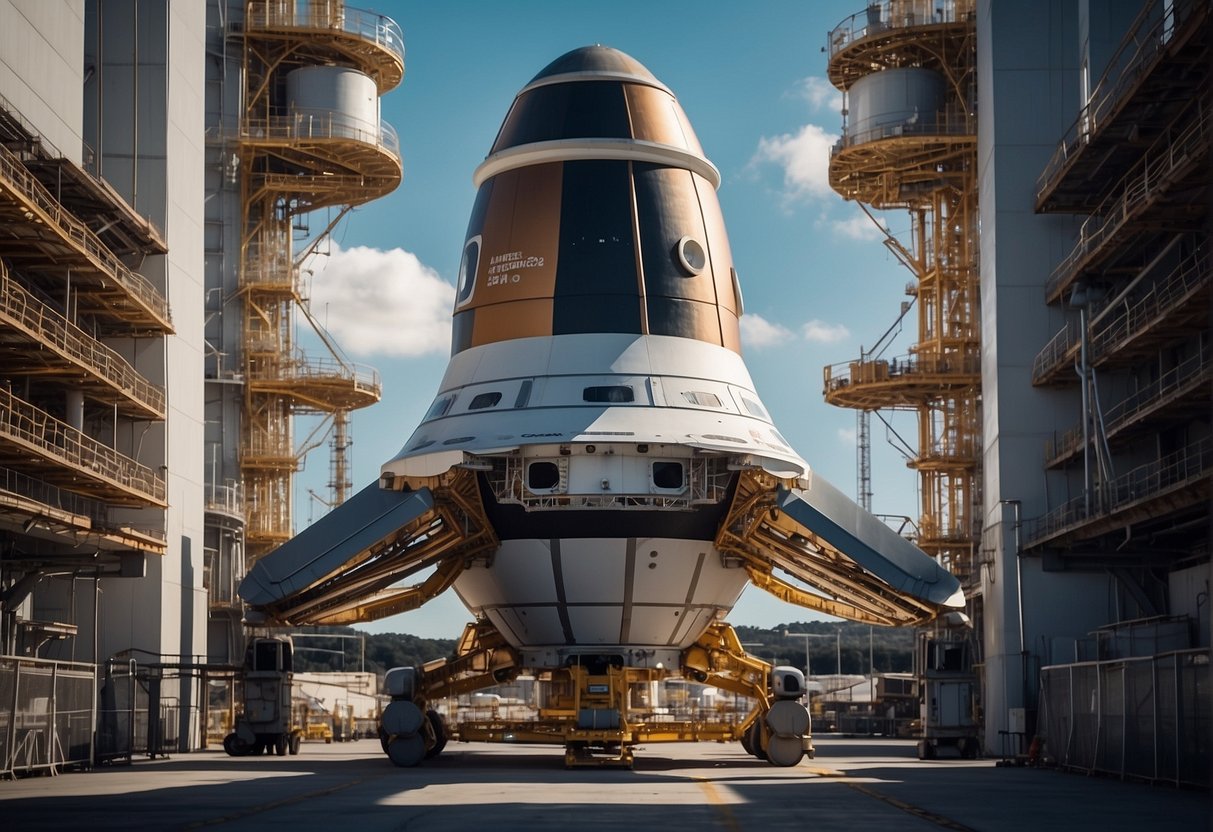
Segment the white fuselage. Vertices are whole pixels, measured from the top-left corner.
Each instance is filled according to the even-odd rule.
[[[431,411],[398,456],[383,466],[383,473],[410,478],[432,477],[460,464],[482,470],[482,492],[501,545],[493,557],[462,572],[454,588],[472,613],[489,619],[530,665],[551,666],[578,652],[624,654],[630,666],[674,662],[678,653],[733,606],[748,580],[743,568],[722,558],[713,542],[730,493],[732,470],[753,465],[794,480],[809,470],[774,428],[738,353],[686,337],[580,334],[518,339],[469,349],[453,357]]]

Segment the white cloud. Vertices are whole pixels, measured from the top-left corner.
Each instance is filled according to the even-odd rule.
[[[740,320],[741,334],[744,345],[752,349],[761,349],[779,344],[785,344],[803,339],[811,342],[827,344],[840,342],[850,336],[849,330],[843,324],[831,324],[815,319],[801,325],[798,333],[781,324],[770,321],[755,313],[747,313]]]
[[[833,195],[828,179],[830,149],[839,137],[814,124],[806,124],[795,134],[782,134],[773,138],[761,137],[755,154],[750,164],[772,163],[782,167],[784,188],[789,199],[804,199]]]
[[[756,313],[747,313],[740,318],[741,337],[746,346],[753,349],[761,349],[794,340],[796,336],[793,332],[782,325],[768,321]]]
[[[814,319],[801,326],[801,335],[808,341],[827,344],[840,342],[850,336],[848,328],[842,324],[831,324]]]
[[[802,79],[799,83],[797,89],[798,94],[809,102],[813,110],[826,110],[840,117],[843,104],[842,94],[826,78],[814,76]]]
[[[384,250],[361,246],[343,249],[333,243],[330,256],[313,256],[306,266],[314,271],[311,288],[310,307],[314,316],[334,335],[341,347],[354,356],[414,357],[432,353],[446,353],[449,349],[454,288],[435,271],[422,263],[414,254],[399,248]]]
[[[830,225],[834,231],[843,236],[857,240],[883,240],[885,235],[869,217],[861,213],[856,214],[845,220],[831,220]]]
[[[838,428],[836,431],[838,438],[843,444],[850,445],[854,445],[856,442],[857,436],[855,428]]]

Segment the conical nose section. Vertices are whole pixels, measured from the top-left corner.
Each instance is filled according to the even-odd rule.
[[[557,76],[573,73],[587,73],[631,76],[639,80],[646,80],[656,85],[660,84],[649,70],[638,61],[625,53],[610,47],[599,45],[591,45],[572,50],[551,62],[532,78],[531,84]]]

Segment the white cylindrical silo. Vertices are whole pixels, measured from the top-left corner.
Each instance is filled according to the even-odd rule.
[[[856,81],[849,90],[849,121],[848,134],[859,142],[896,134],[899,127],[905,132],[934,132],[938,112],[942,109],[945,97],[946,81],[940,73],[923,68],[888,69],[868,75]]]
[[[313,119],[317,125],[330,123],[338,134],[348,134],[350,130],[365,131],[377,136],[379,128],[379,98],[375,82],[366,74],[347,67],[331,66],[311,66],[294,70],[287,75],[288,106],[293,116]]]

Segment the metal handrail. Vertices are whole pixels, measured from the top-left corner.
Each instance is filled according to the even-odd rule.
[[[1138,79],[1147,75],[1161,58],[1173,32],[1185,24],[1209,0],[1149,0],[1128,30],[1074,122],[1065,133],[1037,181],[1036,198],[1038,202],[1045,190],[1051,186],[1082,146],[1090,142],[1110,120],[1127,91]],[[1122,58],[1131,48],[1134,52],[1122,66]],[[1150,29],[1141,32],[1148,24]],[[1164,3],[1170,11],[1163,10]]]
[[[1210,257],[1207,247],[1202,244],[1190,255],[1178,263],[1175,269],[1162,281],[1155,285],[1132,304],[1117,304],[1114,313],[1109,313],[1106,321],[1098,321],[1096,326],[1092,327],[1090,345],[1093,355],[1097,357],[1110,350],[1111,345],[1122,342],[1130,336],[1144,328],[1148,323],[1180,306],[1210,281]]]
[[[1046,285],[1046,297],[1051,297],[1078,272],[1080,263],[1099,248],[1128,222],[1149,208],[1160,187],[1167,185],[1171,173],[1203,153],[1208,153],[1210,114],[1208,106],[1198,100],[1193,108],[1196,114],[1179,135],[1172,139],[1170,134],[1173,127],[1169,127],[1124,176],[1117,187],[1082,224],[1075,247],[1053,271]]]
[[[1096,486],[1092,494],[1090,515],[1086,510],[1087,499],[1085,494],[1073,498],[1032,521],[1027,542],[1029,546],[1052,536],[1068,527],[1109,515],[1126,505],[1213,472],[1213,438],[1206,437],[1156,461],[1139,466],[1110,481]]]
[[[352,35],[390,51],[403,62],[405,51],[402,29],[393,19],[371,11],[350,7],[337,3],[322,5],[312,3],[301,5],[291,2],[282,3],[269,0],[254,0],[249,3],[245,20],[245,28],[249,30],[290,29],[335,30]]]
[[[825,393],[854,384],[881,382],[921,375],[979,375],[981,371],[980,356],[949,355],[936,357],[913,354],[886,360],[842,362],[824,367]]]
[[[97,154],[87,142],[81,142],[81,163],[70,159],[51,142],[38,132],[37,128],[27,121],[20,109],[9,102],[4,96],[0,94],[0,109],[4,110],[9,118],[17,122],[34,143],[40,146],[44,152],[38,155],[68,164],[82,171],[103,188],[112,191],[101,174]],[[153,219],[137,212],[132,206],[127,206],[145,222],[158,238],[163,238],[163,231]]]
[[[297,141],[302,139],[321,140],[351,140],[380,149],[399,160],[400,151],[398,134],[390,124],[381,120],[376,124],[339,112],[329,110],[307,111],[296,110],[289,113],[261,118],[245,118],[240,126],[240,139],[251,142],[268,141]]]
[[[26,203],[40,212],[43,226],[56,231],[60,238],[91,260],[95,268],[104,274],[125,290],[166,327],[172,327],[168,301],[145,277],[133,272],[114,255],[88,227],[63,207],[21,163],[16,155],[0,144],[0,180],[19,193]]]
[[[10,390],[0,388],[0,435],[38,451],[45,456],[62,462],[78,470],[90,472],[96,478],[116,484],[129,491],[142,495],[151,502],[164,505],[166,492],[165,481],[150,468],[99,442],[86,434],[12,394]]]
[[[863,11],[844,18],[842,22],[829,31],[827,38],[827,50],[830,58],[855,41],[893,29],[911,28],[945,23],[968,22],[975,19],[975,0],[883,0],[871,0]]]
[[[236,481],[231,481],[230,485],[207,484],[204,505],[206,511],[214,511],[232,515],[243,515],[244,506],[243,483]]]
[[[972,115],[948,110],[944,110],[933,114],[919,114],[901,122],[885,124],[858,132],[854,132],[844,127],[843,135],[837,140],[831,149],[831,159],[847,148],[886,139],[912,137],[967,136],[976,139],[976,119]]]
[[[1162,403],[1164,399],[1183,392],[1210,375],[1210,347],[1202,345],[1199,352],[1187,358],[1145,387],[1135,391],[1110,407],[1103,414],[1105,434],[1110,437],[1140,413]],[[1068,455],[1083,445],[1083,433],[1081,424],[1065,431],[1059,440],[1051,440],[1046,443],[1046,461]]]
[[[24,332],[72,363],[83,368],[161,417],[165,414],[165,393],[163,388],[150,382],[113,350],[90,336],[51,307],[43,303],[10,278],[6,267],[0,262],[0,319],[13,328]]]
[[[350,383],[357,392],[377,392],[382,388],[378,370],[370,366],[332,359],[311,357],[300,350],[294,350],[290,357],[267,361],[250,361],[248,377],[250,381],[304,382],[337,379]]]
[[[1206,246],[1202,245],[1177,264],[1171,273],[1144,293],[1130,301],[1126,299],[1104,306],[1100,314],[1092,321],[1089,344],[1092,361],[1112,351],[1113,347],[1148,327],[1151,322],[1179,307],[1211,281],[1210,257]],[[1069,353],[1077,347],[1081,338],[1079,322],[1072,320],[1037,354],[1033,366],[1033,381],[1039,381],[1063,363]]]
[[[1077,346],[1081,338],[1080,327],[1078,321],[1067,321],[1063,329],[1059,331],[1037,355],[1033,363],[1032,380],[1037,383],[1064,362],[1068,353]]]

